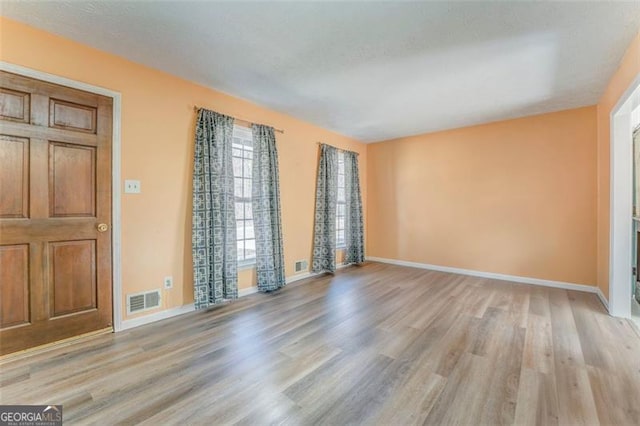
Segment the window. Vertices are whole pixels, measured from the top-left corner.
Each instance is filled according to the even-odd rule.
[[[252,132],[250,129],[235,125],[233,133],[233,159],[234,185],[238,262],[240,266],[254,263],[256,257],[255,240],[252,209],[252,175],[253,147]]]
[[[345,161],[344,152],[338,151],[338,181],[337,192],[336,215],[336,246],[339,248],[346,248],[345,235],[345,222],[346,200],[345,177]]]

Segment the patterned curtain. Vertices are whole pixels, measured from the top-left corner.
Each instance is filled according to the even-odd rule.
[[[221,302],[226,299],[237,299],[237,252],[232,153],[233,118],[200,108],[198,113],[195,143],[193,182],[192,245],[194,276],[194,296],[196,309],[201,309]]]
[[[345,238],[346,246],[344,264],[358,264],[364,262],[365,258],[364,253],[364,234],[361,193],[360,188],[358,162],[358,154],[350,151],[344,151],[345,175],[346,209],[345,216]]]
[[[317,178],[315,216],[314,240],[312,272],[335,272],[336,266],[335,262],[336,244],[336,210],[338,175],[338,152],[336,148],[322,144]]]
[[[252,206],[256,244],[256,268],[258,289],[263,292],[273,291],[285,286],[285,280],[281,215],[278,164],[278,156],[273,128],[261,125],[252,125],[253,141]]]

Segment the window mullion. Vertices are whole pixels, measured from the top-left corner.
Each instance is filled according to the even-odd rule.
[[[248,229],[253,229],[253,219],[248,219],[248,213],[252,200],[252,195],[249,188],[252,186],[252,174],[249,167],[249,161],[253,161],[252,148],[251,130],[238,126],[234,126],[234,144],[232,157],[239,165],[240,169],[236,175],[234,168],[234,188],[239,188],[239,193],[235,193],[235,203],[243,210],[235,213],[241,217],[236,219],[236,228],[242,232],[238,232],[237,240],[238,252],[238,261],[246,264],[255,261],[255,235],[253,232],[253,238],[248,238]],[[248,242],[252,242],[253,250],[248,246]],[[238,238],[241,233],[242,238]]]

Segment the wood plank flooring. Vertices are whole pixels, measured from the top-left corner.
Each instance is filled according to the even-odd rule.
[[[457,424],[640,425],[640,336],[628,321],[609,317],[595,295],[368,262],[365,266],[344,268],[334,276],[322,276],[295,283],[274,294],[255,294],[221,307],[185,315],[120,333],[100,336],[0,364],[0,404],[64,404],[65,424],[229,424],[252,425],[370,424],[391,425],[418,424]]]

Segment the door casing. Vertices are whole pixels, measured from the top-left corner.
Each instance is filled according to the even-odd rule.
[[[633,195],[633,151],[631,121],[631,113],[634,107],[640,103],[640,72],[620,98],[610,114],[610,224],[609,281],[609,296],[608,305],[609,313],[613,316],[625,318],[631,318],[631,300],[633,255],[633,228],[632,217]]]

